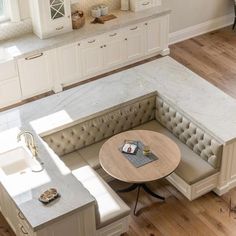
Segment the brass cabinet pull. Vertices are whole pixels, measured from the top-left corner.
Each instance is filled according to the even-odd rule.
[[[25,58],[25,60],[30,60],[35,59],[39,57],[43,56],[43,53],[41,53],[31,56]]]
[[[56,30],[61,30],[65,27],[62,26],[61,27],[57,27]]]
[[[139,27],[137,25],[136,27],[129,29],[131,30],[135,30]]]
[[[88,41],[88,43],[94,43],[96,40],[95,39],[91,41]]]
[[[146,2],[146,3],[141,4],[144,6],[151,4],[150,3],[150,2]]]
[[[26,232],[23,226],[21,226],[20,229],[23,234],[28,235],[28,234],[27,230]]]
[[[21,220],[25,220],[25,219],[21,212],[18,212],[18,216]]]
[[[115,33],[108,36],[113,37],[117,35],[117,33]]]

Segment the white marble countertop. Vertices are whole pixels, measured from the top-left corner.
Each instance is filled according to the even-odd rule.
[[[166,14],[170,13],[170,10],[162,6],[153,8],[139,12],[123,11],[117,10],[111,13],[118,17],[110,21],[108,21],[104,24],[91,24],[92,18],[88,17],[84,26],[80,29],[67,33],[46,39],[42,40],[32,33],[24,35],[21,37],[10,40],[0,42],[0,49],[4,50],[10,52],[13,58],[17,58],[26,57],[32,54],[41,52],[47,50],[53,49],[70,43],[77,42],[81,40],[100,35],[104,33],[147,20]],[[0,51],[0,60],[1,58],[1,50]]]
[[[53,214],[55,207],[49,210],[42,207],[37,200],[38,195],[43,188],[53,184],[58,185],[58,180],[64,183],[66,188],[70,190],[83,191],[80,186],[76,187],[76,182],[70,174],[66,175],[61,167],[61,163],[58,157],[47,149],[38,135],[36,135],[86,117],[139,97],[156,92],[164,96],[201,127],[209,132],[218,140],[223,143],[228,143],[236,140],[236,101],[185,67],[169,57],[165,57],[103,78],[48,97],[0,113],[0,153],[13,148],[16,135],[20,128],[32,131],[36,136],[42,158],[45,163],[45,170],[51,182],[30,188],[23,193],[16,192],[11,194],[12,198],[29,221],[35,228],[40,225],[45,225],[48,219],[42,218],[35,222],[35,215],[37,211],[44,214],[48,211],[52,214],[54,218],[61,216]],[[68,206],[65,212],[76,209],[76,205],[73,205],[74,200],[72,196],[70,199],[72,205]],[[87,195],[86,190],[84,193],[90,203],[94,200]],[[11,193],[11,187],[6,182],[5,187]],[[37,209],[33,213],[31,210],[33,205]],[[57,208],[60,209],[60,202],[58,202]],[[83,206],[78,204],[77,209]]]

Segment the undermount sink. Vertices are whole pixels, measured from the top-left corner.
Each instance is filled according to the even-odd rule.
[[[29,153],[25,148],[21,147],[18,147],[14,149],[0,154],[0,168],[2,171],[4,175],[10,175],[23,172],[24,171],[32,166],[32,162],[33,162],[31,155]]]

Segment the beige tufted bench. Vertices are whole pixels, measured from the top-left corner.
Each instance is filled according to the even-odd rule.
[[[89,189],[84,180],[79,177],[79,169],[88,166],[94,170],[108,182],[111,178],[101,168],[98,158],[98,154],[101,146],[108,138],[118,133],[131,129],[144,129],[153,130],[165,134],[176,142],[181,150],[182,158],[181,162],[175,172],[168,177],[168,180],[182,192],[187,197],[191,200],[196,198],[216,187],[220,168],[222,152],[222,144],[204,130],[199,127],[189,118],[185,115],[175,106],[169,103],[166,98],[155,95],[149,95],[112,108],[71,124],[69,126],[50,131],[42,135],[44,139],[47,143],[54,151],[71,169],[77,178]],[[98,204],[97,214],[98,218],[98,228],[106,225],[124,216],[123,211],[115,216],[111,212],[105,224],[99,222],[103,222],[103,215],[98,212],[103,210],[99,207],[99,203],[102,208],[102,199],[101,202],[97,200]],[[109,188],[110,195],[115,199],[117,195]],[[90,190],[95,199],[99,199],[95,192]],[[90,171],[94,178],[96,178],[95,171]],[[98,175],[97,177],[99,181],[103,181]]]

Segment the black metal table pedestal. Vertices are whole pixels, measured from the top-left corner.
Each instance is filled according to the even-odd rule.
[[[160,196],[149,189],[145,183],[137,183],[132,185],[127,188],[119,190],[117,190],[117,192],[122,193],[133,191],[133,190],[138,189],[135,203],[134,209],[133,211],[135,216],[137,216],[136,207],[137,209],[137,204],[139,199],[140,191],[141,188],[147,193],[154,197],[164,201],[165,199],[164,197]]]

